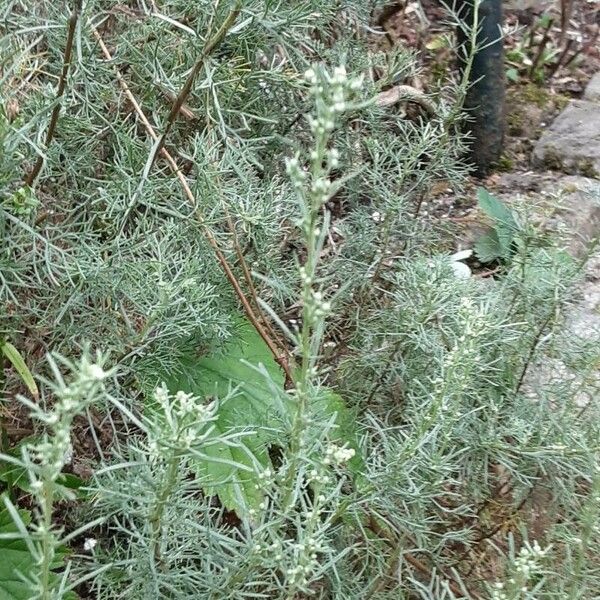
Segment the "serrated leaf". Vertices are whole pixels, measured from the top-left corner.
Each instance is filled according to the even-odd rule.
[[[515,230],[518,228],[512,212],[503,202],[491,194],[484,187],[479,187],[477,191],[478,201],[479,206],[484,213],[494,220],[496,226],[500,225],[511,228]]]
[[[476,255],[479,261],[483,263],[489,263],[503,257],[503,246],[498,237],[496,230],[494,229],[483,235],[475,242],[474,249]]]
[[[18,536],[20,532],[5,504],[4,498],[0,498],[0,599],[5,600],[29,600],[32,596],[31,587],[24,579],[29,578],[36,573],[38,568],[35,560],[31,554],[26,541]],[[20,519],[24,526],[28,526],[31,520],[30,512],[23,510],[15,511],[15,516]],[[56,569],[62,567],[65,551],[61,550],[55,556],[53,567]],[[72,592],[64,595],[65,599],[75,600],[76,596]],[[15,535],[15,539],[2,539],[3,535]],[[57,581],[60,576],[53,574],[53,580]]]
[[[39,394],[37,386],[32,374],[18,350],[9,342],[2,340],[0,343],[0,350],[11,363],[33,396],[37,398]]]
[[[217,496],[226,508],[234,510],[241,516],[247,516],[251,508],[257,510],[262,500],[262,492],[255,487],[259,482],[256,474],[269,466],[268,445],[276,440],[274,432],[281,424],[281,403],[275,401],[272,385],[283,391],[284,375],[264,342],[252,326],[245,322],[238,329],[234,337],[221,354],[204,357],[197,357],[190,354],[181,359],[177,372],[159,374],[155,384],[164,381],[171,393],[181,390],[199,397],[228,397],[219,407],[212,435],[214,439],[237,432],[253,432],[233,445],[218,443],[202,448],[203,453],[210,457],[228,460],[250,470],[246,470],[233,465],[209,460],[198,462],[198,473],[206,493]],[[254,367],[263,366],[271,382]]]
[[[518,230],[518,225],[511,210],[501,201],[483,188],[481,186],[478,190],[478,202],[479,206],[494,222],[495,234],[498,245],[498,249],[495,253],[497,258],[508,259],[512,252],[512,247],[515,236]],[[492,248],[492,240],[487,239],[480,243],[489,250]],[[480,247],[481,254],[486,254],[485,248]],[[490,260],[484,261],[480,258],[484,262],[490,262]]]

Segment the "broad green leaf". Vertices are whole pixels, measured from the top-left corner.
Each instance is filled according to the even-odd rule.
[[[242,432],[252,432],[234,445],[219,443],[202,448],[202,452],[210,457],[236,464],[206,460],[198,461],[197,473],[207,494],[217,495],[224,506],[242,516],[247,516],[251,508],[257,511],[263,498],[257,474],[271,465],[268,450],[269,445],[285,446],[288,439],[282,439],[282,421],[290,421],[295,407],[283,392],[284,376],[264,342],[249,323],[243,322],[232,340],[221,353],[203,357],[187,354],[180,361],[176,372],[155,374],[152,387],[164,381],[172,394],[180,390],[202,397],[228,398],[219,405],[212,438],[216,443],[220,437]],[[337,427],[329,434],[333,442],[346,443],[357,453],[348,465],[355,475],[364,468],[355,432],[353,417],[346,408],[341,397],[330,391],[324,391],[313,408],[328,422],[335,412]],[[268,376],[254,368],[260,364]]]
[[[25,541],[20,539],[0,539],[0,576],[0,597],[4,600],[28,600],[31,596],[31,590],[28,584],[19,577],[19,573],[28,578],[36,569],[35,562],[32,557]],[[0,501],[0,534],[18,534],[18,529],[1,498]],[[19,511],[19,515],[24,524],[28,525],[30,521],[30,514],[26,511]]]
[[[496,230],[492,229],[487,233],[481,236],[474,244],[474,251],[479,261],[483,263],[489,263],[503,257],[503,246],[498,237]]]
[[[511,210],[501,201],[484,189],[480,187],[478,190],[478,202],[480,207],[494,222],[494,232],[486,235],[480,240],[476,246],[476,252],[482,262],[490,262],[497,258],[508,259],[511,255],[513,242],[518,229],[518,225]]]
[[[0,599],[5,600],[28,600],[32,597],[30,585],[22,578],[30,578],[37,570],[36,563],[30,552],[26,541],[20,538],[12,539],[4,539],[0,538]],[[5,504],[4,498],[0,497],[0,536],[7,535],[19,534],[19,530]],[[31,521],[31,515],[27,510],[14,511],[24,525],[28,526]],[[63,564],[65,551],[61,550],[55,556],[53,567],[58,570]],[[77,597],[72,592],[65,595],[65,599],[73,600]],[[53,582],[59,583],[57,575],[53,575]]]
[[[33,396],[37,398],[39,394],[37,385],[30,371],[18,350],[9,342],[2,340],[0,343],[0,350],[11,363]]]
[[[273,389],[283,390],[284,376],[264,342],[249,323],[243,323],[222,353],[206,357],[187,355],[180,361],[177,372],[159,374],[153,385],[164,381],[172,393],[182,390],[200,397],[227,398],[219,407],[213,435],[214,439],[237,432],[253,432],[232,446],[220,443],[208,446],[202,450],[208,456],[233,462],[250,470],[244,470],[233,465],[210,461],[198,461],[198,474],[204,483],[204,489],[208,494],[217,495],[225,507],[243,516],[247,515],[250,509],[257,509],[262,499],[262,492],[255,487],[259,482],[256,474],[269,466],[268,445],[276,441],[278,437],[274,433],[281,425],[282,410],[288,410],[274,396]],[[255,369],[259,364],[263,366],[271,381]]]
[[[501,225],[515,230],[518,228],[512,212],[503,202],[491,194],[484,187],[479,187],[477,191],[478,201],[479,206],[490,218],[494,220],[496,226]]]

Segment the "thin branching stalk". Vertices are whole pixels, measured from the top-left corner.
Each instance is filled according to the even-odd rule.
[[[194,65],[187,78],[183,86],[174,101],[163,132],[152,150],[152,154],[149,160],[149,164],[152,165],[163,147],[166,139],[182,107],[186,101],[191,91],[193,84],[203,69],[207,59],[220,45],[229,31],[233,26],[240,12],[242,3],[241,0],[237,0],[235,5],[230,11],[218,30],[213,34],[209,32],[207,41],[201,52],[200,56]]]
[[[66,88],[67,79],[71,64],[74,38],[82,7],[82,0],[75,0],[74,5],[68,23],[67,37],[64,51],[62,71],[60,76],[55,98],[55,103],[46,135],[44,152],[46,153],[54,136],[62,106],[61,101]],[[25,184],[30,187],[33,186],[44,164],[44,153],[39,154],[33,169],[25,178]]]
[[[259,296],[253,281],[252,274],[249,267],[240,244],[235,225],[225,205],[224,208],[228,228],[232,236],[233,245],[248,288],[253,305],[253,308],[260,317],[271,339],[274,340],[281,349],[285,349],[286,345],[275,330],[270,321],[264,314],[259,302]]]
[[[244,309],[246,315],[269,348],[275,359],[285,372],[288,382],[293,379],[288,357],[284,350],[278,348],[255,313],[241,286],[232,270],[215,237],[210,228],[206,226],[204,218],[199,209],[195,209],[196,217],[228,280],[231,284]],[[128,98],[150,137],[156,142],[159,138],[157,134],[145,115],[141,107],[130,90],[125,80],[115,66],[116,77],[121,88]],[[192,206],[196,206],[196,200],[185,176],[168,150],[162,147],[159,154],[166,160],[170,168],[178,179],[188,200]],[[103,40],[96,28],[92,27],[92,32],[107,60],[112,61],[112,55]]]

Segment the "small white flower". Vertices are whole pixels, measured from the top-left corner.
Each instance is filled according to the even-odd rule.
[[[85,552],[90,552],[95,548],[97,544],[97,540],[94,538],[86,538],[84,542],[84,546],[83,547]]]
[[[154,397],[157,402],[163,407],[168,401],[169,397],[169,392],[167,388],[165,383],[163,382],[160,386],[155,389],[154,393]]]
[[[335,161],[339,160],[340,154],[339,156],[339,151],[335,148],[331,148],[328,152],[328,156],[330,161]]]
[[[195,410],[195,403],[193,395],[180,390],[176,394],[175,398],[179,405],[183,414],[187,414]]]
[[[315,71],[311,68],[309,68],[304,74],[304,78],[307,82],[312,84],[316,83],[316,76]]]
[[[73,458],[73,448],[72,446],[69,442],[63,456],[63,463],[66,465],[70,464]]]
[[[340,447],[335,444],[330,444],[326,450],[326,456],[323,462],[326,464],[330,464],[332,461],[339,465],[343,464],[353,458],[355,454],[355,450],[352,448]]]
[[[297,158],[295,157],[291,157],[293,158],[287,158],[285,162],[286,162],[286,168],[288,172],[292,172],[299,168],[299,162]]]
[[[351,90],[356,91],[360,89],[362,87],[364,79],[363,75],[360,75],[360,76],[356,78],[351,81],[350,86]]]
[[[345,66],[341,65],[342,66],[335,67],[334,70],[334,74],[333,81],[336,83],[345,83],[347,79],[347,72],[345,68]]]
[[[186,448],[190,448],[195,442],[197,438],[196,433],[193,429],[189,429],[183,434],[182,445]]]
[[[32,492],[37,493],[41,491],[43,487],[43,482],[39,480],[35,480],[31,482],[30,487],[32,491]]]
[[[92,364],[88,366],[88,373],[90,377],[96,380],[100,381],[106,377],[106,373],[99,364]]]

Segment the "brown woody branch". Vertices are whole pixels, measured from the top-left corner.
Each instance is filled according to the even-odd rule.
[[[221,43],[235,22],[241,9],[241,0],[238,0],[234,7],[227,16],[221,26],[212,37],[210,37],[203,48],[200,56],[194,65],[184,84],[172,105],[165,128],[153,152],[150,162],[151,166],[163,147],[167,136],[170,131],[191,91],[193,85],[197,77],[204,67],[205,61]]]
[[[204,234],[216,257],[242,305],[246,315],[256,330],[267,345],[276,360],[283,370],[287,381],[292,381],[292,375],[287,354],[283,349],[278,348],[269,335],[260,320],[256,315],[249,301],[243,291],[225,256],[221,250],[214,235],[206,225],[203,216],[197,208],[195,214],[203,229]],[[118,83],[134,109],[147,132],[154,141],[158,141],[159,137],[144,113],[119,70],[115,66],[115,71]],[[172,171],[178,179],[187,198],[192,205],[196,204],[194,195],[185,176],[168,150],[163,147],[158,150],[159,155],[164,158]],[[112,61],[112,56],[97,29],[92,26],[92,32],[100,47],[103,54],[108,61]]]
[[[64,94],[72,56],[72,51],[76,27],[81,13],[82,4],[82,0],[75,0],[74,6],[69,19],[66,43],[63,58],[63,65],[56,93],[55,103],[46,135],[45,146],[47,150],[54,136],[60,113],[61,107],[61,100]],[[25,185],[31,187],[35,182],[44,164],[44,155],[40,153],[32,170],[25,178]]]

